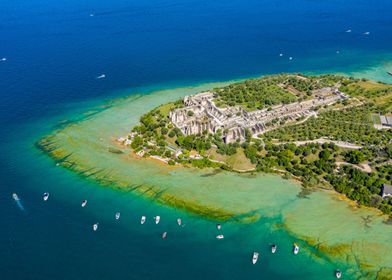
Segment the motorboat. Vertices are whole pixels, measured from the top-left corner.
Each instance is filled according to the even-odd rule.
[[[6,61],[7,59],[8,58],[5,57],[1,58],[1,61]]]
[[[386,73],[392,76],[392,70],[391,72],[388,72]]]
[[[299,252],[299,248],[300,249],[298,245],[295,243],[293,245],[293,252],[296,256]]]
[[[181,218],[179,218],[177,219],[177,223],[180,227],[181,226],[182,222]]]
[[[224,235],[222,234],[218,235],[215,237],[218,239],[224,239]]]
[[[98,79],[102,79],[106,77],[106,75],[104,74],[101,75],[96,77]]]
[[[49,199],[49,193],[45,192],[43,195],[43,200],[46,201]]]
[[[120,216],[120,212],[116,212],[115,217],[116,220],[119,220]]]
[[[13,193],[12,196],[15,201],[19,201],[20,199],[16,193]]]
[[[141,218],[141,222],[140,220],[141,224],[144,224],[146,220],[146,218],[147,217],[143,216]]]
[[[371,34],[369,33],[371,32],[365,32],[362,34],[367,35]]]
[[[219,231],[221,228],[221,224],[217,224],[216,226]]]
[[[353,30],[350,29],[346,30],[346,33],[351,33],[352,31]]]
[[[158,224],[160,221],[160,216],[156,216],[155,218],[154,216],[155,224]]]
[[[274,254],[277,250],[277,245],[273,244],[272,246],[271,244],[271,252]]]
[[[290,55],[289,60],[293,60],[293,56],[292,58]]]
[[[283,53],[280,53],[279,56],[282,57],[283,55]]]
[[[335,275],[337,279],[339,279],[343,276],[342,275],[341,271],[337,269],[335,272]]]
[[[253,264],[256,264],[258,260],[259,254],[258,252],[254,252],[253,254],[252,261]]]
[[[96,231],[97,231],[98,227],[99,224],[97,223],[93,225],[93,230]]]
[[[167,236],[167,232],[163,232],[162,235],[162,239],[166,239]]]
[[[81,204],[82,207],[85,207],[87,204],[87,200],[83,200]]]

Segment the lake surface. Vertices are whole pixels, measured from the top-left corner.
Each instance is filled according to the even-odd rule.
[[[270,73],[299,71],[312,72],[343,72],[390,82],[386,70],[391,70],[392,23],[390,16],[392,5],[390,1],[292,1],[229,1],[117,1],[19,1],[3,0],[0,4],[0,57],[6,57],[7,61],[0,61],[0,94],[2,98],[0,114],[2,152],[0,156],[1,189],[0,196],[0,257],[0,279],[177,279],[230,279],[262,277],[266,279],[332,279],[335,267],[349,271],[347,277],[357,278],[356,269],[334,261],[310,248],[294,258],[290,247],[301,235],[302,229],[318,232],[300,218],[306,211],[305,204],[294,197],[299,187],[281,179],[267,177],[268,184],[281,185],[288,197],[278,196],[277,201],[288,202],[284,208],[260,205],[261,219],[256,223],[243,225],[234,223],[223,225],[225,239],[217,243],[215,222],[155,203],[138,195],[100,187],[95,183],[55,165],[53,161],[34,146],[35,142],[66,121],[85,117],[84,113],[110,99],[137,93],[143,95],[159,89],[236,79]],[[358,225],[358,238],[367,238],[359,217],[355,216],[347,221],[353,226]],[[256,267],[249,264],[253,250],[261,252],[260,262]],[[272,241],[279,244],[278,255],[270,256],[268,246]],[[24,211],[10,197],[16,191],[21,198]],[[47,204],[43,204],[41,194],[47,190],[52,194]],[[161,215],[163,221],[157,226],[153,225],[152,216]],[[324,238],[347,241],[351,236],[329,236]],[[175,221],[180,215],[187,226],[179,228]],[[332,203],[323,195],[310,201]],[[146,224],[140,227],[139,221],[141,214],[148,217]],[[100,223],[99,231],[93,234],[91,226],[96,222]],[[80,203],[82,199],[89,199],[88,207],[81,209]],[[168,230],[168,239],[163,242],[159,234]],[[376,219],[376,232],[386,232]],[[163,95],[180,94],[169,90],[158,93]],[[113,215],[121,210],[121,219],[116,222]],[[349,215],[341,205],[337,213]],[[95,79],[102,74],[106,74],[106,79]],[[282,224],[290,224],[290,228],[281,228]]]

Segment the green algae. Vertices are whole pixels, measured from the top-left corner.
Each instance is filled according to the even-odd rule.
[[[356,278],[371,279],[369,278],[388,279],[392,261],[392,246],[390,239],[392,228],[384,223],[385,219],[378,212],[365,208],[355,208],[332,192],[324,191],[306,193],[306,200],[299,197],[301,186],[291,181],[284,180],[277,176],[251,173],[245,174],[232,173],[219,170],[203,170],[181,167],[171,167],[151,160],[139,159],[130,155],[130,150],[116,144],[115,138],[126,135],[138,121],[140,115],[161,104],[177,99],[182,96],[218,86],[217,84],[208,84],[196,87],[162,91],[147,95],[139,95],[116,100],[107,106],[102,106],[75,120],[67,120],[61,123],[52,134],[45,137],[38,142],[37,146],[51,156],[59,166],[69,169],[83,177],[96,181],[101,185],[127,192],[133,192],[145,198],[215,220],[249,223],[268,217],[281,217],[284,224],[272,226],[276,229],[283,228],[309,246],[313,257],[320,260],[326,258],[350,267],[349,273]],[[123,153],[111,153],[110,149],[118,150]]]
[[[343,263],[347,263],[352,267],[356,267],[356,273],[358,273],[358,278],[366,274],[367,279],[376,277],[376,273],[380,267],[390,267],[392,262],[392,245],[390,241],[392,234],[392,227],[384,224],[385,217],[375,210],[367,208],[360,208],[354,207],[339,195],[332,192],[322,191],[324,192],[316,192],[310,195],[306,203],[301,203],[297,201],[293,203],[285,209],[283,214],[285,226],[293,235],[299,236],[305,241],[333,260]]]

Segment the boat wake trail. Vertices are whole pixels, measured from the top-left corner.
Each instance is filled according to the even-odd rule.
[[[18,197],[16,193],[13,193],[13,198],[20,209],[20,210],[25,211],[25,209],[22,203],[21,202],[20,198]]]
[[[25,209],[20,200],[16,201],[16,203],[21,210],[24,211],[25,211]]]

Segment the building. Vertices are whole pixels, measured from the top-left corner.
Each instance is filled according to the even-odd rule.
[[[244,142],[248,131],[254,138],[271,129],[271,124],[287,120],[291,121],[314,114],[317,107],[327,106],[333,104],[339,100],[346,98],[341,92],[332,86],[313,91],[315,98],[299,102],[295,102],[288,104],[281,104],[268,109],[257,110],[249,112],[244,109],[240,106],[236,106],[221,108],[216,106],[214,102],[215,94],[209,91],[190,96],[186,96],[183,100],[185,107],[176,109],[170,112],[170,118],[173,124],[182,131],[183,134],[188,135],[200,134],[206,131],[214,134],[221,130],[223,140],[227,143],[231,143],[237,141]]]
[[[387,116],[382,115],[378,116],[380,117],[381,124],[384,126],[387,126],[392,127],[392,116]]]
[[[384,198],[388,197],[392,197],[392,185],[387,184],[383,184],[382,189],[382,197]]]

